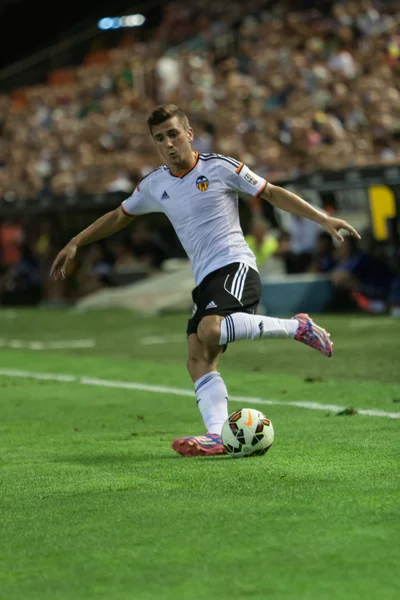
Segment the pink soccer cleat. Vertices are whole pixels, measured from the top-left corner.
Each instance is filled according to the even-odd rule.
[[[293,318],[297,320],[299,323],[294,339],[303,343],[317,350],[326,357],[331,357],[333,352],[333,344],[329,338],[329,334],[323,329],[314,323],[314,321],[306,314],[301,313],[294,316]]]
[[[206,456],[228,454],[222,443],[222,439],[220,435],[211,433],[208,433],[200,436],[193,436],[178,438],[172,442],[172,447],[175,451],[183,456]]]

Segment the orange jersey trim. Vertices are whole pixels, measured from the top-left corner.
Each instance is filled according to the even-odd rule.
[[[192,165],[188,170],[181,174],[174,174],[171,169],[169,169],[171,175],[178,178],[182,178],[186,175],[192,170],[193,170],[196,165],[197,165],[199,158],[199,154],[196,150],[195,152],[195,157],[194,161]]]
[[[133,215],[127,212],[122,205],[121,203],[120,207],[123,213],[127,216],[132,218],[136,216],[134,215]]]
[[[257,196],[254,196],[258,198],[264,190],[267,184],[267,181],[265,181],[264,185],[262,187],[256,195]]]
[[[239,174],[242,169],[244,165],[244,163],[240,163],[240,164],[236,170],[236,174]]]

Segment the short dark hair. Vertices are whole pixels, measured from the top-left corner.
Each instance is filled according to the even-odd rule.
[[[183,110],[173,104],[164,104],[155,108],[149,116],[147,120],[148,125],[151,133],[152,133],[152,127],[156,125],[160,125],[168,119],[176,116],[184,127],[189,127],[189,121],[187,116]]]

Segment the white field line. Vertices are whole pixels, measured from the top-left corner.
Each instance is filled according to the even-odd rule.
[[[15,310],[9,309],[11,310],[4,309],[0,309],[0,318],[11,319],[16,319],[17,317],[17,313]]]
[[[348,326],[352,329],[373,329],[375,330],[382,326],[396,327],[396,323],[394,318],[389,317],[385,317],[375,318],[367,318],[349,319]]]
[[[146,391],[152,393],[172,394],[194,398],[194,392],[190,390],[165,386],[155,386],[133,382],[115,381],[89,377],[63,374],[46,373],[34,372],[10,369],[0,369],[0,376],[7,376],[25,378],[40,380],[55,381],[112,388]],[[342,406],[303,401],[294,401],[290,402],[243,396],[229,396],[229,400],[235,402],[239,402],[243,405],[261,404],[262,405],[274,405],[335,412],[339,412],[347,408]],[[400,412],[387,412],[382,410],[372,409],[356,409],[358,414],[375,417],[385,417],[393,419],[400,419]]]
[[[9,340],[0,338],[0,348],[2,347],[14,349],[25,349],[38,351],[39,350],[49,350],[68,349],[91,348],[95,347],[96,343],[95,340],[89,339],[57,341],[55,342],[30,341],[18,340],[13,339]]]
[[[175,334],[177,335],[161,336],[149,336],[139,339],[139,344],[144,345],[149,345],[164,344],[182,342],[186,340],[185,336],[181,334]]]

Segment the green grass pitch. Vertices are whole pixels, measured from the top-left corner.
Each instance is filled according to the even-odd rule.
[[[123,310],[91,312],[23,310],[0,312],[0,598],[6,600],[210,600],[267,600],[394,600],[400,597],[399,563],[400,559],[400,419],[358,414],[338,415],[328,405],[400,414],[400,322],[389,318],[322,315],[317,321],[329,330],[335,343],[333,359],[328,360],[310,349],[286,339],[234,343],[220,361],[220,370],[231,394],[275,401],[279,404],[254,405],[273,421],[276,442],[265,457],[236,460],[229,457],[181,458],[171,450],[171,441],[177,436],[204,433],[194,396],[90,384],[87,378],[191,390],[193,386],[185,370],[186,350],[185,338],[186,314],[143,319]],[[86,349],[30,349],[25,346],[34,341],[47,344],[90,339],[94,346]],[[72,381],[39,380],[7,374],[11,370],[76,376]],[[309,401],[328,408],[314,410],[293,406],[294,401]],[[232,411],[242,407],[236,400],[229,405]]]

